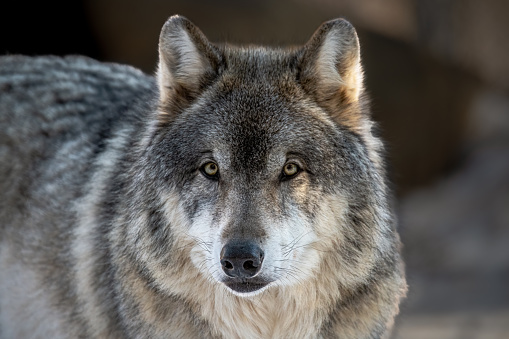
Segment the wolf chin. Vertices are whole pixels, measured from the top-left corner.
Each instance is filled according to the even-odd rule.
[[[0,338],[387,338],[406,288],[400,249],[382,157],[382,144],[374,133],[364,89],[359,44],[355,29],[342,18],[324,23],[303,47],[290,49],[213,45],[190,21],[178,15],[167,20],[160,35],[158,71],[154,78],[128,66],[102,63],[82,57],[41,57],[5,56],[0,62]]]

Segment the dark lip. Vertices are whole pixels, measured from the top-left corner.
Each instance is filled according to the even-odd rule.
[[[248,293],[256,291],[268,285],[270,281],[259,279],[250,279],[240,280],[234,279],[230,279],[222,282],[233,291],[240,293]]]

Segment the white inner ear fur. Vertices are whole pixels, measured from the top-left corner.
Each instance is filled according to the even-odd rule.
[[[169,95],[169,89],[174,87],[178,84],[186,83],[190,84],[199,82],[199,77],[203,74],[205,67],[204,61],[194,43],[186,30],[182,29],[166,38],[170,40],[165,49],[161,47],[159,51],[160,55],[157,75],[161,101],[165,101]],[[174,67],[169,67],[168,63],[175,63]],[[170,69],[175,70],[173,75]]]
[[[344,40],[344,36],[333,30],[328,32],[320,49],[316,66],[317,71],[323,84],[328,87],[338,88],[345,86],[348,90],[354,100],[358,100],[360,92],[362,88],[363,78],[363,73],[361,64],[359,50],[351,51],[352,47],[349,43]],[[337,67],[338,63],[342,63],[345,70],[341,75]]]

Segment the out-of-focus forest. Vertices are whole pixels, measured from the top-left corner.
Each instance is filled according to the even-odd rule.
[[[277,45],[303,44],[323,21],[338,17],[345,17],[354,24],[360,36],[367,89],[372,99],[373,115],[388,146],[388,162],[398,199],[398,213],[409,284],[409,294],[402,306],[393,337],[399,339],[428,339],[509,338],[509,36],[509,0],[282,0],[278,1],[216,0],[144,0],[75,0],[71,1],[22,1],[5,3],[0,12],[0,54],[84,54],[100,60],[128,63],[152,74],[156,68],[158,32],[169,15],[180,14],[189,17],[212,41]]]

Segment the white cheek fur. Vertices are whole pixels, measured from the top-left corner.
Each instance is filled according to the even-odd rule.
[[[319,263],[319,252],[314,249],[313,245],[317,238],[309,221],[295,208],[285,220],[277,222],[268,218],[262,219],[262,225],[272,225],[266,229],[267,237],[263,245],[263,250],[265,254],[261,274],[268,279],[273,280],[275,285],[288,286],[301,282],[311,276]],[[191,259],[196,268],[208,278],[220,282],[225,278],[220,262],[220,254],[223,243],[221,237],[222,231],[226,226],[233,213],[227,210],[221,219],[214,222],[210,212],[203,210],[195,219],[187,233],[194,245],[191,251]],[[259,293],[260,291],[239,295],[246,296]]]

